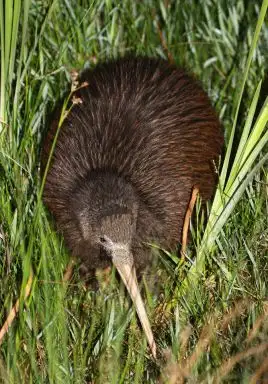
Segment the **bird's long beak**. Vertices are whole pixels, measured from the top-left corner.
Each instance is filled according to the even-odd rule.
[[[112,251],[112,260],[124,283],[135,306],[137,313],[146,336],[152,353],[153,357],[156,358],[156,346],[151,328],[144,305],[138,286],[135,267],[134,268],[133,257],[130,250],[122,247],[122,248]]]

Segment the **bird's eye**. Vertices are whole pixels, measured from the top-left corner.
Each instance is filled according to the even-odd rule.
[[[99,244],[106,249],[112,248],[111,247],[113,244],[111,240],[105,235],[104,236],[100,236],[99,239]]]
[[[99,241],[101,245],[107,245],[108,240],[107,236],[100,236]]]

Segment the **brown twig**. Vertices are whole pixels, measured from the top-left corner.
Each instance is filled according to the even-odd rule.
[[[230,311],[223,316],[220,323],[217,321],[218,313],[214,314],[207,319],[207,324],[203,326],[201,334],[192,354],[188,357],[184,359],[185,353],[180,353],[181,358],[179,359],[178,363],[171,362],[165,367],[164,374],[172,379],[171,383],[182,384],[188,376],[189,379],[193,368],[201,356],[211,343],[211,340],[217,331],[225,331],[229,324],[233,320],[243,312],[246,310],[247,306],[248,300],[242,300],[235,305]],[[189,338],[190,334],[186,336],[185,342],[183,346],[185,352]],[[190,332],[190,328],[187,332]]]
[[[251,377],[249,383],[250,384],[254,384],[261,383],[261,377],[265,372],[267,375],[268,369],[268,357],[266,358],[265,358],[260,366],[257,370]],[[263,382],[264,384],[264,381]]]
[[[2,327],[0,330],[0,346],[2,342],[4,337],[16,316],[16,315],[18,312],[20,304],[20,299],[17,299],[16,303],[15,304],[12,308],[7,317],[7,318]],[[29,297],[31,290],[33,278],[33,273],[31,269],[30,274],[30,275],[26,284],[25,289],[24,296],[24,300],[25,300]]]
[[[187,348],[189,342],[190,336],[191,336],[193,332],[193,328],[189,325],[187,325],[181,332],[179,336],[180,344],[180,356],[186,356]]]
[[[185,378],[189,376],[191,371],[196,363],[199,359],[203,352],[206,350],[210,343],[212,338],[215,333],[215,319],[212,318],[209,323],[209,325],[205,326],[202,330],[200,337],[194,349],[193,353],[189,356],[185,362],[181,362],[180,367],[181,372],[183,372]]]
[[[169,50],[168,46],[167,45],[166,39],[164,38],[163,33],[159,25],[158,21],[156,21],[157,29],[158,33],[161,43],[162,46],[168,57],[169,62],[172,64],[176,63],[175,62],[174,58]]]
[[[184,377],[182,373],[178,371],[178,365],[177,363],[172,356],[172,353],[170,349],[168,349],[164,351],[163,352],[165,359],[168,363],[164,369],[162,370],[161,375],[159,382],[159,384],[165,384],[163,383],[174,384],[183,384],[184,380]]]
[[[16,303],[15,304],[12,308],[7,317],[1,329],[0,330],[0,346],[1,344],[6,333],[7,333],[19,310],[20,303],[20,299],[17,299]],[[73,270],[74,260],[72,259],[69,263],[64,274],[63,278],[63,282],[67,282],[71,278]],[[25,300],[29,297],[31,290],[33,279],[33,273],[31,269],[30,275],[27,282],[25,287],[24,300]]]
[[[248,343],[250,343],[256,336],[260,328],[265,320],[267,320],[267,318],[268,314],[267,309],[264,314],[258,317],[253,326],[253,327],[249,333],[247,338],[246,341]]]
[[[63,282],[66,282],[70,280],[73,272],[73,269],[75,262],[73,259],[71,259],[66,268],[63,278]]]
[[[166,52],[168,59],[171,64],[174,64],[175,62],[174,58],[171,53],[167,45],[166,39],[164,37],[163,33],[161,29],[158,21],[156,15],[155,9],[152,10],[152,15],[154,19],[156,24],[157,30],[160,40],[163,50]]]
[[[181,257],[183,261],[185,258],[187,242],[188,232],[189,227],[190,223],[190,220],[194,206],[196,202],[197,196],[199,192],[199,189],[196,187],[194,187],[192,193],[191,199],[186,213],[183,226],[182,238]]]
[[[215,376],[216,376],[214,383],[220,383],[224,377],[228,376],[227,375],[233,368],[237,363],[246,358],[251,356],[256,355],[263,353],[267,350],[268,350],[268,343],[266,342],[250,348],[245,351],[238,353],[225,361],[218,370]]]

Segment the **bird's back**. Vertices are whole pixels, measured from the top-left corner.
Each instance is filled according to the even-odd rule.
[[[48,206],[53,209],[53,200],[62,201],[81,179],[88,177],[92,171],[107,171],[119,175],[131,183],[144,205],[160,223],[162,235],[159,240],[162,245],[174,246],[180,239],[180,233],[193,186],[198,186],[203,200],[212,197],[217,179],[213,162],[218,160],[222,147],[223,139],[219,122],[206,94],[198,83],[182,70],[170,65],[166,61],[144,58],[127,58],[100,65],[94,70],[85,70],[80,77],[80,84],[87,81],[88,85],[76,91],[76,100],[82,101],[72,107],[61,127],[51,166],[49,171],[45,188],[45,196]],[[141,207],[137,223],[137,236],[141,236],[145,225],[153,226],[144,215]],[[43,157],[47,159],[53,134],[53,129],[46,142]]]

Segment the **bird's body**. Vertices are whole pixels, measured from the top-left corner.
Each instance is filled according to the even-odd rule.
[[[150,261],[150,250],[148,243],[155,242],[167,249],[175,249],[180,240],[183,223],[193,186],[198,187],[203,200],[209,199],[213,194],[217,178],[213,161],[217,163],[222,147],[223,139],[219,122],[206,94],[197,82],[183,71],[161,60],[142,58],[127,58],[97,66],[93,71],[87,70],[82,73],[79,80],[81,86],[74,92],[76,103],[71,108],[59,129],[59,134],[46,180],[44,192],[45,202],[55,218],[59,230],[63,233],[66,243],[72,254],[80,258],[89,269],[108,266],[113,261],[134,302],[153,354],[156,357],[156,347],[137,284],[135,268],[143,269]],[[58,123],[56,118],[44,145],[42,163],[46,164]]]
[[[124,211],[135,212],[136,220],[131,245],[136,266],[146,266],[149,249],[143,243],[155,241],[163,247],[174,249],[180,240],[183,222],[193,186],[197,186],[203,199],[209,199],[213,194],[217,180],[214,161],[218,161],[223,142],[219,122],[206,94],[197,82],[180,69],[176,68],[161,60],[142,58],[128,58],[100,65],[93,71],[85,70],[80,77],[80,83],[87,82],[87,86],[80,89],[75,94],[82,101],[73,107],[62,124],[45,187],[45,202],[55,217],[59,228],[63,233],[68,246],[75,255],[79,256],[92,267],[104,266],[110,262],[95,246],[90,253],[90,231],[87,227],[93,225],[106,210],[108,216],[117,215]],[[47,158],[58,122],[56,121],[46,141],[42,157]]]

